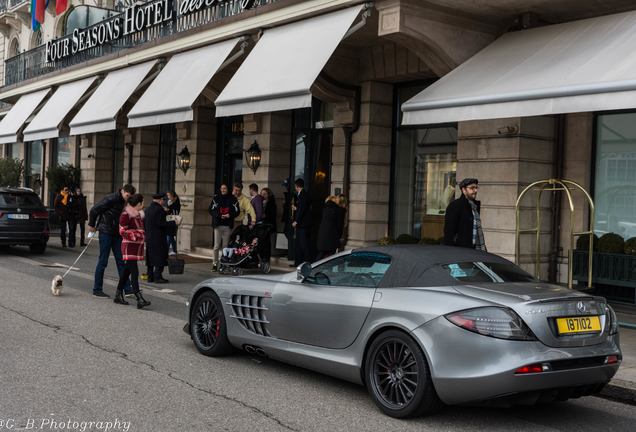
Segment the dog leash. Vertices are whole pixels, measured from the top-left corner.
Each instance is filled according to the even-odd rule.
[[[88,237],[88,242],[75,261],[67,270],[62,277],[63,280],[81,258],[88,248],[91,242],[96,235],[92,235],[94,236]]]

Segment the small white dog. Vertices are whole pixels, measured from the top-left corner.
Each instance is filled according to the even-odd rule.
[[[53,279],[51,285],[52,296],[59,296],[61,292],[63,284],[63,280],[62,276],[58,275],[56,275]]]

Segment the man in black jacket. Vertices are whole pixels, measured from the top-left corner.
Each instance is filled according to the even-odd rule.
[[[145,212],[144,224],[146,247],[146,264],[148,268],[147,273],[149,282],[160,283],[166,283],[169,281],[162,277],[163,268],[168,265],[168,245],[166,241],[166,233],[171,230],[176,230],[177,224],[173,221],[166,221],[167,213],[162,204],[164,195],[161,193],[152,195],[153,201]]]
[[[485,251],[486,249],[480,216],[480,201],[476,200],[479,187],[477,178],[466,178],[459,184],[462,194],[460,197],[449,204],[445,213],[444,238],[444,244],[454,246],[472,248]]]
[[[214,229],[213,262],[212,271],[218,270],[219,256],[219,251],[228,246],[235,218],[240,214],[238,200],[230,193],[227,185],[222,184],[220,188],[220,193],[215,195],[209,206],[208,211],[212,218],[212,225]]]
[[[304,189],[304,181],[301,177],[295,180],[295,189],[297,198],[294,216],[292,226],[295,230],[295,267],[311,259],[309,248],[309,233],[311,216],[309,213],[310,201],[307,193]]]
[[[137,192],[132,185],[127,184],[123,188],[116,192],[105,197],[91,208],[88,221],[89,232],[99,231],[99,244],[100,248],[98,261],[96,266],[93,290],[93,296],[100,298],[109,298],[109,296],[103,292],[103,279],[111,249],[115,258],[119,275],[123,272],[124,266],[121,249],[121,237],[119,233],[119,219],[129,197]],[[130,292],[130,286],[128,281],[123,289]]]

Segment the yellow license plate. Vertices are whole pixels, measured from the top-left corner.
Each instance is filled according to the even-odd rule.
[[[594,332],[599,333],[601,330],[600,320],[598,316],[582,316],[578,317],[571,317],[557,318],[556,320],[559,334],[586,333],[590,333]]]

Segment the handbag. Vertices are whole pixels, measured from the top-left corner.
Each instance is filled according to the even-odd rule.
[[[277,249],[284,250],[288,249],[288,240],[285,234],[283,233],[277,233],[276,238],[275,248]]]
[[[168,268],[169,274],[183,274],[184,272],[185,260],[174,257],[169,257],[168,262]]]

